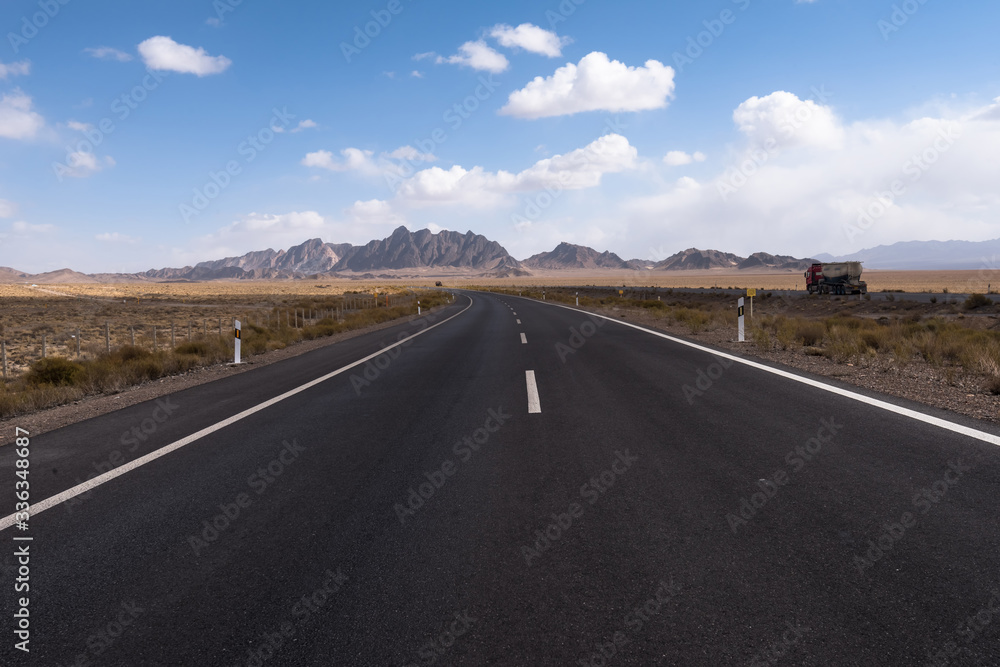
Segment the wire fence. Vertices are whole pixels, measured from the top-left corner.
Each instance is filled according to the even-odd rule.
[[[0,365],[3,380],[16,378],[25,372],[39,359],[55,356],[79,360],[93,359],[128,346],[152,350],[172,350],[182,343],[224,336],[232,348],[234,321],[239,320],[244,328],[253,326],[268,330],[301,329],[324,320],[342,321],[346,315],[368,309],[414,305],[418,297],[410,294],[389,294],[380,296],[345,295],[336,306],[329,308],[264,308],[226,309],[225,314],[185,318],[157,317],[151,313],[132,316],[70,318],[66,321],[57,323],[40,322],[29,327],[0,323]]]

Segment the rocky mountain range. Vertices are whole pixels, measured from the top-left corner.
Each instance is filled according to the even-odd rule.
[[[361,245],[327,243],[316,237],[286,250],[267,249],[179,268],[161,268],[133,274],[83,274],[67,269],[40,274],[30,274],[0,266],[0,282],[49,284],[79,282],[246,280],[264,280],[339,277],[366,279],[434,275],[427,272],[485,277],[512,277],[567,270],[618,271],[755,270],[800,271],[814,260],[756,253],[746,258],[715,250],[687,249],[661,261],[632,259],[628,261],[609,251],[600,252],[585,246],[562,242],[552,250],[518,261],[500,244],[470,231],[464,234],[447,230],[436,233],[424,229],[412,232],[401,225],[390,236]]]
[[[866,249],[845,256],[835,257],[828,254],[816,255],[820,261],[843,261],[852,260],[863,261],[867,269],[902,270],[985,270],[994,271],[1000,268],[1000,239],[979,242],[959,241],[921,241],[903,242]]]

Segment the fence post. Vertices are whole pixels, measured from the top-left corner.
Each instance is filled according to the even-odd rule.
[[[219,335],[222,336],[222,319],[220,316],[219,321]]]
[[[131,346],[134,347],[135,345],[135,340],[134,325],[130,325],[131,342]]]
[[[47,354],[47,345],[46,334],[42,334],[42,359],[46,358]]]
[[[2,349],[3,374],[3,378],[6,380],[8,376],[7,358],[6,351],[6,341],[0,341],[0,349]]]
[[[78,327],[76,330],[76,338],[77,346],[76,355],[79,360],[81,353],[81,348],[80,331]]]
[[[175,327],[173,322],[171,322],[171,348],[172,348],[176,347],[175,338]]]
[[[157,348],[156,329],[156,325],[152,325],[152,338],[154,352]]]
[[[192,324],[190,320],[188,324],[187,340],[190,341],[192,336]]]
[[[106,320],[105,328],[106,340],[106,350],[109,354],[111,350],[110,341],[110,337],[109,324]]]

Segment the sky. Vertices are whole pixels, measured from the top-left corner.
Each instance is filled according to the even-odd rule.
[[[882,244],[918,240],[985,240],[1000,237],[1000,49],[996,46],[1000,4],[984,0],[714,0],[709,2],[565,0],[483,3],[419,0],[281,3],[267,0],[174,0],[154,3],[119,0],[5,0],[0,9],[0,265],[34,273],[69,267],[84,272],[130,272],[187,265],[268,248],[281,249],[314,238],[362,245],[397,228],[472,231],[499,242],[518,260],[568,241],[629,258],[660,260],[691,246],[744,254],[842,255]]]

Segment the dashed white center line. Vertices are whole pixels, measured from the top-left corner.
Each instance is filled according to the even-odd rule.
[[[528,413],[541,413],[540,402],[535,379],[534,371],[528,370],[526,373],[526,379],[528,402]]]
[[[527,344],[526,335],[524,332],[520,333],[520,336],[522,344]]]
[[[516,312],[512,312],[512,315],[516,316]]]
[[[516,322],[517,324],[521,324],[521,320],[519,319],[517,319]]]

